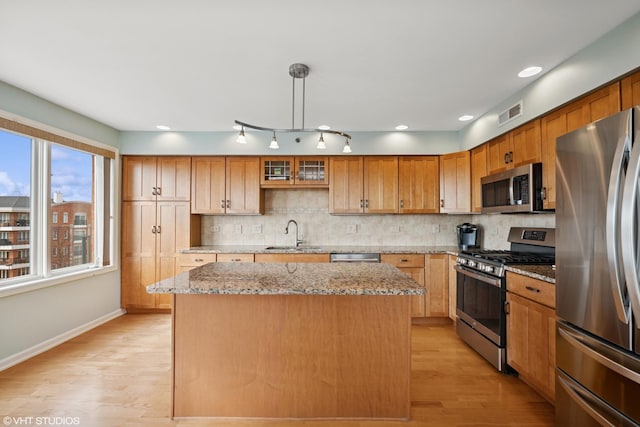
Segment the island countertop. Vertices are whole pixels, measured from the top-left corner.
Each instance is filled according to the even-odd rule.
[[[210,263],[156,283],[147,287],[147,292],[161,294],[215,294],[238,295],[248,294],[259,295],[423,295],[425,289],[406,274],[390,264],[352,263]]]

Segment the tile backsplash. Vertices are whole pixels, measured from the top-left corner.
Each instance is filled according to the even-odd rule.
[[[202,216],[202,245],[293,245],[295,241],[295,226],[290,227],[290,234],[283,234],[289,219],[295,219],[300,228],[299,233],[305,245],[456,245],[456,225],[466,221],[481,225],[481,247],[497,249],[505,249],[510,246],[506,240],[510,226],[555,227],[555,218],[553,214],[517,215],[448,215],[444,214],[414,215],[332,215],[328,214],[329,194],[326,189],[270,189],[265,191],[265,215],[247,216]]]

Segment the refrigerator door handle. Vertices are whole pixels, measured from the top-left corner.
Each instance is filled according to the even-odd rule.
[[[576,403],[590,416],[603,427],[615,427],[621,425],[634,425],[631,423],[620,424],[620,414],[611,414],[611,410],[596,397],[591,394],[581,386],[573,381],[570,377],[558,369],[557,374],[558,383],[575,403]]]
[[[610,282],[613,294],[617,316],[621,322],[628,324],[630,320],[630,314],[628,310],[628,302],[625,301],[624,282],[624,277],[620,260],[619,245],[621,200],[625,170],[624,169],[628,153],[631,149],[631,140],[626,136],[619,144],[614,155],[608,190],[606,216],[606,241],[607,255],[611,279]]]
[[[633,370],[615,361],[611,358],[607,356],[608,348],[604,345],[583,335],[579,334],[567,329],[561,325],[558,326],[558,334],[577,350],[611,370],[635,383],[640,384],[640,373]]]
[[[638,257],[637,248],[637,235],[638,231],[635,226],[638,198],[638,180],[640,176],[640,141],[635,141],[631,153],[623,190],[621,216],[620,234],[622,258],[627,287],[630,303],[634,316],[636,326],[640,329],[640,284],[638,280],[637,261]]]

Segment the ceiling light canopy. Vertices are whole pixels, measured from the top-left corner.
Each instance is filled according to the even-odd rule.
[[[292,98],[292,113],[291,128],[287,129],[280,129],[262,126],[253,125],[239,120],[235,120],[235,124],[240,126],[240,132],[236,141],[242,144],[246,143],[244,129],[247,128],[261,131],[272,132],[273,136],[269,148],[275,149],[279,148],[277,143],[276,132],[294,132],[298,133],[305,132],[317,132],[321,134],[317,146],[318,149],[326,149],[326,145],[323,137],[323,133],[333,134],[345,137],[345,145],[343,152],[351,152],[349,142],[352,136],[344,132],[330,129],[331,126],[323,125],[315,129],[304,127],[305,101],[305,86],[306,78],[309,73],[309,66],[299,63],[295,63],[289,66],[289,74],[292,78],[293,95]],[[295,99],[296,79],[302,79],[302,102],[301,127],[295,128]]]
[[[533,76],[539,74],[542,70],[543,69],[539,66],[531,66],[524,69],[518,73],[518,77],[523,78],[525,78]]]

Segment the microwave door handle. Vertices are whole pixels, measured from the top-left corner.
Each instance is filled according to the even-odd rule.
[[[640,284],[638,280],[637,259],[637,241],[636,234],[638,231],[635,226],[638,196],[638,179],[640,175],[640,141],[634,141],[627,170],[623,191],[620,228],[620,234],[622,258],[628,293],[631,307],[634,314],[636,326],[640,329]]]
[[[509,205],[513,205],[515,204],[514,195],[514,178],[512,175],[509,180]]]
[[[613,294],[617,316],[621,322],[628,324],[630,320],[630,314],[628,310],[628,303],[625,303],[624,280],[619,249],[620,227],[621,196],[625,171],[624,172],[625,155],[631,150],[631,143],[630,139],[625,137],[625,139],[619,143],[614,155],[610,177],[607,198],[606,221],[606,250],[609,267],[611,289]]]

